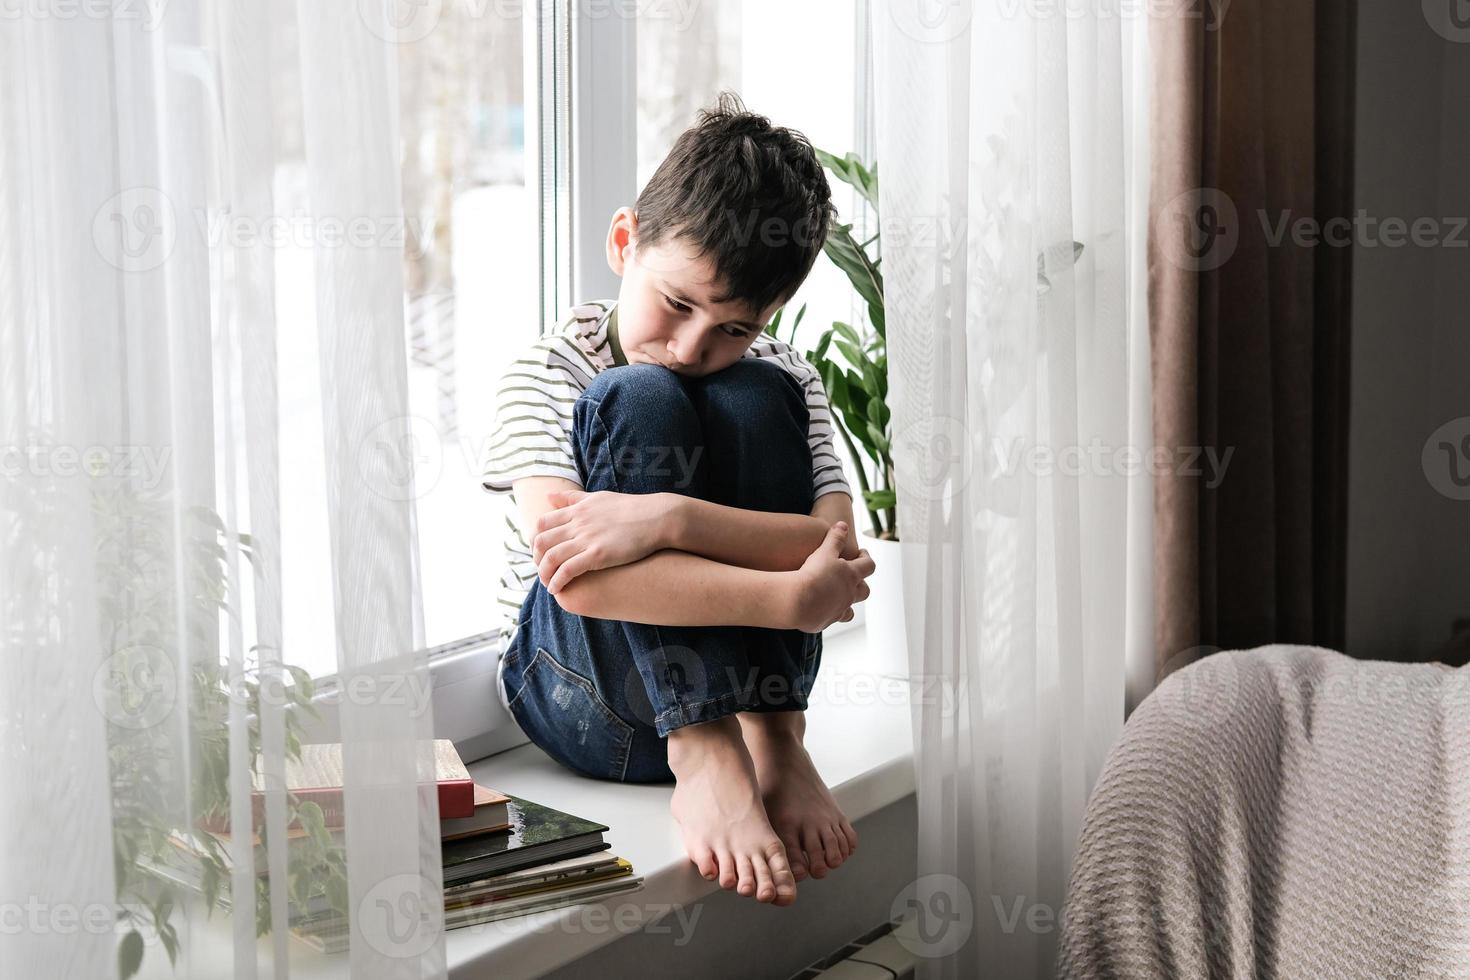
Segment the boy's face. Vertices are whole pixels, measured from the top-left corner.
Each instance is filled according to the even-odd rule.
[[[622,278],[618,308],[618,333],[620,344],[629,363],[659,363],[683,376],[700,377],[722,370],[741,358],[781,305],[778,301],[765,310],[755,310],[739,299],[716,305],[710,297],[718,291],[713,265],[685,240],[673,235],[655,247],[636,245],[636,221],[631,208],[623,207],[614,216],[607,243],[609,266]]]

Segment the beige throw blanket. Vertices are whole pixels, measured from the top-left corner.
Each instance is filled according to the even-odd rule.
[[[1063,914],[1059,975],[1080,978],[1359,978],[1470,977],[1470,668],[1357,660],[1316,647],[1272,646],[1212,655],[1172,674],[1134,711],[1112,751],[1089,802]]]

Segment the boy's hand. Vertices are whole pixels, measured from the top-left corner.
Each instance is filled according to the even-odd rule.
[[[667,494],[627,494],[609,491],[556,490],[547,496],[557,508],[538,517],[533,533],[533,559],[537,562],[539,579],[553,594],[582,573],[631,563],[669,546],[665,539],[669,526],[668,516],[670,505]]]
[[[871,591],[864,580],[874,571],[875,562],[864,548],[860,550],[857,557],[849,560],[841,557],[849,532],[846,522],[836,522],[829,530],[821,546],[813,553],[796,573],[796,628],[809,633],[818,633],[834,622],[851,620],[855,616],[850,606],[867,598]]]

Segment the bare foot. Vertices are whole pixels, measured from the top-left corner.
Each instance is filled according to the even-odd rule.
[[[722,888],[781,906],[790,905],[796,898],[796,887],[783,844],[766,817],[752,760],[735,716],[676,729],[668,737],[668,761],[677,781],[670,808],[680,827],[688,856],[707,880],[718,880]]]
[[[738,715],[756,772],[768,819],[786,847],[787,857],[796,881],[825,877],[828,871],[841,865],[856,848],[858,837],[821,778],[803,744],[805,720],[801,711],[742,713]]]

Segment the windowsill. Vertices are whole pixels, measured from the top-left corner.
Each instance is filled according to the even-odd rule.
[[[601,901],[448,931],[444,940],[451,978],[538,976],[583,956],[661,917],[668,908],[694,903],[719,890],[717,884],[702,879],[687,860],[668,806],[673,786],[621,784],[582,777],[563,768],[529,743],[469,764],[476,782],[607,824],[611,852],[632,862],[634,873],[646,879],[643,888]],[[876,662],[866,644],[866,629],[845,624],[825,634],[823,658],[808,714],[807,748],[849,819],[855,822],[914,792],[907,681]],[[172,979],[182,975],[227,975],[233,948],[230,915],[202,916],[190,902],[188,923],[180,927],[187,950],[176,971],[156,940],[151,940],[137,980]],[[293,939],[288,944],[291,974],[299,978],[340,977],[347,955],[326,956]],[[255,955],[268,963],[273,936],[259,938]]]
[[[652,922],[672,906],[690,904],[720,889],[698,875],[685,855],[677,827],[668,811],[673,786],[624,784],[582,777],[565,769],[529,743],[470,765],[470,772],[479,783],[609,825],[610,852],[630,861],[635,874],[645,877],[642,889],[598,902],[610,911],[594,919],[585,906],[560,909],[446,932],[446,957],[451,977],[532,976],[551,971]],[[905,681],[874,663],[866,649],[864,629],[850,629],[825,637],[823,659],[808,715],[807,748],[849,819],[855,821],[914,792],[911,728]]]

